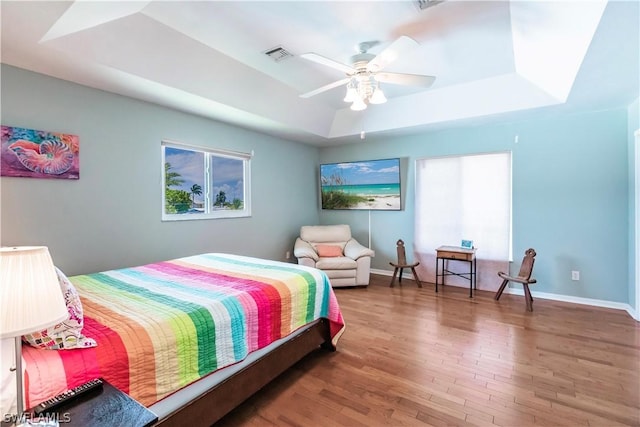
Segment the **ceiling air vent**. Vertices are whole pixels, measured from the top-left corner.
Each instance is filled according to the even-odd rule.
[[[423,10],[441,3],[445,1],[446,0],[415,0],[415,3],[420,10]]]
[[[293,55],[282,47],[280,46],[273,48],[268,50],[264,52],[267,56],[271,57],[274,61],[279,62],[283,60],[288,58],[293,57]]]

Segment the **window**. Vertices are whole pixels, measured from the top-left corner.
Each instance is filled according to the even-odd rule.
[[[163,193],[162,220],[181,220],[244,217],[250,216],[250,164],[251,154],[188,146],[174,142],[162,141],[162,150],[163,177],[162,182]]]
[[[511,257],[511,154],[506,152],[484,154],[420,159],[416,161],[415,246],[416,255],[428,268],[428,273],[435,273],[435,249],[441,245],[460,246],[462,240],[472,240],[474,245],[478,250],[478,287],[485,276],[488,282],[496,282],[497,270],[508,268],[508,262]],[[484,268],[480,268],[481,261]]]

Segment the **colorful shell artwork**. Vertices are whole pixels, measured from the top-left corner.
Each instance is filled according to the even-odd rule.
[[[1,148],[0,175],[5,176],[68,179],[79,179],[79,137],[74,135],[6,126],[2,125],[1,130]]]

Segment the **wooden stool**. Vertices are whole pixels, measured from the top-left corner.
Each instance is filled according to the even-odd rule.
[[[394,286],[395,279],[399,270],[399,281],[400,285],[404,268],[410,268],[413,274],[413,276],[418,286],[418,287],[422,288],[422,285],[418,277],[415,267],[419,265],[419,262],[408,264],[406,260],[405,248],[403,240],[397,240],[397,256],[398,260],[397,263],[389,263],[394,267],[394,271],[392,279],[390,284],[390,288]]]

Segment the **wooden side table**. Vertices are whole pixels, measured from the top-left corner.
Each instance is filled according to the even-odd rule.
[[[477,282],[476,277],[476,248],[468,249],[455,246],[441,246],[436,249],[436,278],[435,289],[438,293],[438,285],[441,277],[442,281],[442,285],[444,286],[446,276],[453,275],[469,280],[470,292],[470,298],[473,297],[473,289],[476,289]],[[444,263],[449,260],[463,261],[469,263],[469,273],[458,273],[448,270],[446,264]]]
[[[102,389],[93,390],[55,409],[53,414],[48,414],[49,419],[57,419],[60,426],[71,427],[115,427],[119,426],[126,427],[145,427],[150,426],[156,422],[158,418],[155,414],[125,393],[114,387],[105,380]],[[43,415],[42,419],[47,419],[47,415]]]

